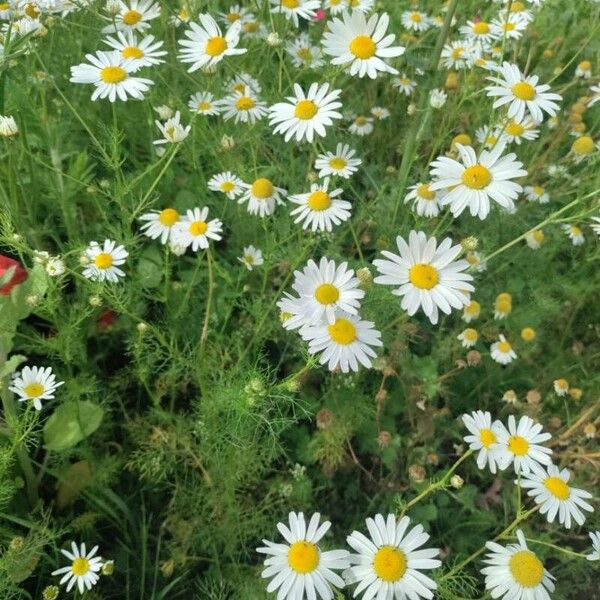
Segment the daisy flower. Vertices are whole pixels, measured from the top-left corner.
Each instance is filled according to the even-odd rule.
[[[295,271],[293,287],[304,306],[305,319],[308,324],[313,324],[326,320],[330,325],[336,321],[336,312],[340,310],[350,314],[356,315],[360,306],[360,301],[365,295],[365,291],[359,288],[360,282],[356,277],[353,269],[349,269],[346,261],[337,266],[335,261],[322,257],[319,264],[310,259],[302,271]]]
[[[107,239],[100,245],[94,241],[90,243],[84,254],[86,265],[83,271],[83,276],[91,280],[102,282],[102,281],[117,282],[120,277],[124,277],[125,273],[119,267],[124,264],[129,254],[121,244],[117,246],[115,241]]]
[[[287,102],[277,103],[269,108],[269,121],[271,126],[275,125],[273,133],[285,134],[284,139],[287,143],[293,136],[298,142],[305,139],[312,143],[315,133],[324,138],[326,134],[325,128],[333,124],[333,120],[342,118],[341,114],[335,110],[342,106],[341,102],[337,101],[341,93],[339,89],[329,92],[329,84],[312,83],[306,95],[299,84],[294,84],[294,95],[287,97]]]
[[[140,230],[148,237],[152,239],[156,239],[160,238],[160,243],[165,245],[172,234],[173,228],[180,220],[180,215],[176,209],[170,207],[159,211],[155,210],[149,212],[142,215],[139,220],[144,222]]]
[[[74,83],[93,84],[95,89],[91,97],[92,101],[107,98],[114,103],[117,98],[126,102],[129,96],[139,100],[144,99],[144,94],[153,83],[151,80],[132,76],[136,68],[134,59],[126,59],[117,51],[98,51],[94,54],[86,54],[86,58],[90,64],[84,63],[71,67],[71,73],[70,82]]]
[[[461,35],[469,41],[477,43],[482,47],[486,46],[493,40],[495,36],[489,23],[480,19],[479,21],[468,21],[466,25],[460,27],[459,32],[460,30]]]
[[[249,271],[252,271],[254,267],[261,266],[264,262],[261,250],[256,248],[252,245],[248,245],[250,246],[244,247],[242,256],[237,259],[244,264]]]
[[[500,139],[501,131],[498,127],[483,126],[475,130],[475,136],[477,140],[480,144],[483,144],[486,148],[491,149],[495,147]],[[456,144],[455,143],[454,147],[457,151]],[[462,144],[467,146],[470,144]]]
[[[440,200],[441,205],[449,205],[453,216],[459,216],[468,207],[472,216],[477,216],[482,220],[486,218],[490,211],[490,200],[493,200],[505,208],[510,209],[514,207],[514,201],[523,188],[511,179],[527,175],[527,171],[521,168],[522,164],[513,153],[501,156],[505,148],[505,142],[500,142],[492,149],[482,151],[478,158],[472,147],[456,144],[460,157],[460,162],[445,156],[439,156],[432,164],[430,189],[435,190],[452,188]]]
[[[485,586],[493,598],[507,600],[550,600],[549,592],[553,592],[555,588],[552,577],[536,554],[528,549],[524,534],[520,529],[516,533],[518,543],[504,547],[494,542],[487,542],[486,546],[490,551],[483,561],[488,565],[481,571],[485,578]]]
[[[193,72],[201,68],[213,67],[226,56],[243,54],[248,50],[236,47],[239,41],[241,25],[240,21],[234,22],[224,35],[215,20],[208,14],[199,14],[200,24],[192,22],[184,35],[189,39],[179,40],[179,44],[182,48],[178,59],[184,63],[193,63],[187,72]]]
[[[499,341],[493,343],[490,348],[491,355],[492,359],[500,364],[504,365],[508,364],[517,358],[516,352],[512,349],[512,345],[507,341],[504,335],[500,334],[499,337]]]
[[[0,137],[11,137],[16,136],[19,132],[18,126],[13,116],[9,115],[0,115]]]
[[[406,11],[401,14],[401,22],[404,27],[410,31],[423,32],[427,30],[431,26],[431,22],[427,14],[419,11]]]
[[[500,138],[509,143],[515,143],[519,146],[523,140],[528,141],[532,141],[538,138],[540,131],[537,127],[537,123],[531,119],[525,118],[521,123],[514,120],[509,120],[501,130]]]
[[[498,441],[497,431],[499,424],[498,420],[492,423],[491,413],[479,410],[462,416],[462,421],[471,434],[463,437],[464,441],[469,444],[470,449],[479,452],[477,458],[477,465],[480,470],[484,469],[487,465],[492,473],[496,473],[498,460],[498,452],[500,448]]]
[[[317,10],[321,8],[321,4],[320,0],[271,0],[271,12],[275,14],[281,13],[287,18],[285,19],[292,21],[295,27],[299,27],[299,17],[306,20],[310,20],[314,18]]]
[[[544,187],[537,185],[533,186],[524,186],[524,192],[526,199],[533,202],[537,202],[541,204],[545,204],[549,202],[550,198]]]
[[[383,107],[376,106],[371,108],[371,114],[378,120],[384,120],[390,117],[390,112],[387,108]]]
[[[67,583],[66,591],[69,592],[76,584],[80,593],[83,594],[85,590],[90,590],[97,582],[99,578],[98,572],[101,570],[103,563],[102,558],[96,555],[98,548],[97,544],[86,554],[86,544],[82,542],[79,548],[75,542],[72,542],[72,553],[61,548],[61,553],[71,561],[70,565],[63,567],[52,572],[52,575],[63,575],[59,584]]]
[[[18,402],[24,402],[32,400],[36,410],[41,411],[42,407],[42,400],[50,400],[55,398],[54,393],[58,387],[65,383],[61,381],[57,381],[51,367],[31,367],[25,366],[13,380],[8,389],[18,396]]]
[[[318,544],[331,526],[330,522],[326,521],[319,525],[320,513],[312,514],[307,526],[303,513],[289,512],[289,527],[281,522],[276,525],[284,539],[284,543],[276,543],[263,539],[265,546],[257,548],[257,552],[268,555],[264,562],[265,568],[261,574],[263,578],[272,578],[267,587],[268,594],[277,591],[277,600],[301,600],[305,598],[312,600],[333,600],[332,586],[343,588],[345,583],[335,571],[349,567],[348,551],[344,550],[322,551]]]
[[[440,206],[439,199],[440,193],[429,188],[429,184],[420,182],[409,188],[409,192],[404,199],[404,203],[413,202],[413,208],[419,216],[424,216],[428,218],[436,217],[440,211]]]
[[[581,229],[581,228],[575,225],[563,224],[563,230],[572,242],[573,246],[578,246],[585,243],[585,238]]]
[[[585,516],[582,511],[593,512],[593,507],[585,500],[594,497],[589,492],[569,486],[570,472],[566,469],[560,469],[551,463],[545,470],[541,468],[525,476],[520,482],[521,487],[530,490],[527,495],[533,497],[534,501],[540,506],[540,514],[545,514],[548,522],[552,523],[558,515],[558,522],[570,530],[572,519],[580,526],[585,522]]]
[[[168,53],[159,49],[164,45],[162,41],[155,42],[154,36],[149,35],[138,41],[136,34],[132,31],[123,32],[119,31],[116,38],[110,37],[103,41],[115,50],[119,51],[123,59],[131,59],[132,71],[136,71],[142,67],[155,65],[165,62],[160,58]]]
[[[575,71],[575,75],[584,79],[588,79],[591,78],[592,74],[591,62],[588,60],[584,60],[579,63]]]
[[[351,13],[344,12],[341,19],[335,17],[328,23],[329,29],[323,36],[323,44],[325,53],[333,57],[332,64],[346,66],[351,76],[376,78],[379,73],[384,72],[398,74],[397,70],[389,66],[384,59],[401,56],[405,52],[405,47],[391,46],[395,38],[394,34],[385,35],[390,21],[387,12],[381,15],[373,14],[367,22],[365,14],[357,10]]]
[[[392,293],[402,297],[401,306],[411,317],[421,308],[432,324],[437,324],[439,310],[446,314],[450,313],[452,308],[460,309],[469,303],[469,295],[474,289],[470,282],[474,279],[471,275],[463,272],[470,266],[463,260],[455,260],[462,250],[461,244],[453,246],[451,238],[446,238],[438,245],[435,237],[428,238],[424,232],[412,230],[407,241],[399,235],[396,239],[399,255],[385,250],[381,253],[389,260],[376,259],[373,263],[380,275],[373,280],[377,283],[396,286]]]
[[[558,94],[549,92],[550,86],[543,84],[538,84],[539,78],[534,75],[526,76],[522,74],[518,66],[505,61],[501,67],[495,67],[498,75],[487,78],[495,84],[486,87],[487,95],[496,99],[492,108],[508,105],[508,118],[521,122],[527,113],[531,116],[533,120],[542,123],[544,111],[551,116],[555,116],[559,107],[555,101],[559,101],[563,98]]]
[[[193,113],[213,116],[220,113],[220,108],[218,103],[210,92],[199,92],[192,95],[188,102],[188,107]]]
[[[224,87],[231,93],[238,92],[244,92],[247,86],[256,95],[260,94],[262,90],[260,83],[253,77],[249,74],[244,72],[240,72],[227,80]]]
[[[347,0],[323,0],[323,8],[329,11],[331,15],[336,15],[342,12],[346,9],[347,4]]]
[[[374,118],[370,117],[366,117],[361,115],[354,118],[353,123],[349,127],[349,132],[362,137],[371,134],[374,128],[373,123]]]
[[[300,331],[303,339],[309,342],[308,350],[310,354],[322,353],[319,360],[320,364],[325,365],[332,371],[339,367],[343,373],[359,370],[359,363],[367,368],[371,367],[371,359],[377,355],[370,346],[382,346],[381,335],[374,327],[374,322],[362,320],[357,316],[340,311],[336,315],[333,323],[328,323],[304,326]]]
[[[397,78],[394,78],[392,82],[392,87],[396,88],[400,92],[407,96],[412,95],[416,86],[416,82],[411,79],[404,74],[402,76]]]
[[[521,337],[524,341],[529,342],[533,341],[536,337],[536,331],[531,327],[526,327],[521,330]]]
[[[241,122],[253,124],[258,120],[262,119],[268,112],[265,103],[258,99],[257,95],[246,85],[243,90],[234,92],[218,102],[218,105],[223,114],[224,121],[233,118],[235,123]]]
[[[364,13],[369,13],[373,9],[374,5],[374,0],[345,0],[346,7],[352,11],[360,11]]]
[[[277,302],[277,306],[280,310],[280,317],[283,327],[287,330],[294,330],[306,325],[307,321],[305,313],[306,303],[300,298],[295,297],[285,291],[283,297]]]
[[[247,201],[248,203],[247,209],[250,214],[257,214],[262,217],[273,214],[276,205],[284,204],[282,197],[286,195],[286,190],[275,186],[270,179],[260,177],[256,179],[252,184],[243,183],[245,191],[238,201],[239,205]]]
[[[596,144],[591,136],[587,135],[581,135],[575,139],[571,147],[571,152],[576,162],[579,162],[595,152],[600,146],[600,144]]]
[[[176,27],[178,27],[183,24],[187,24],[191,20],[191,16],[189,11],[186,7],[182,7],[176,14],[170,17],[170,23]]]
[[[565,378],[561,378],[554,380],[553,385],[555,393],[560,397],[566,396],[569,391],[569,383]]]
[[[462,318],[465,322],[469,323],[479,317],[481,310],[480,303],[474,300],[470,300],[464,308]]]
[[[528,247],[534,250],[539,249],[545,240],[545,236],[544,232],[540,229],[535,230],[526,234],[525,240]]]
[[[479,56],[476,47],[469,42],[461,41],[456,41],[446,44],[442,50],[441,57],[441,63],[444,68],[460,70],[472,67],[475,61]]]
[[[304,34],[286,44],[285,49],[286,53],[291,57],[293,65],[297,68],[317,68],[323,65],[322,52],[321,48],[312,44],[308,34]]]
[[[481,254],[475,251],[470,251],[465,255],[465,259],[469,264],[471,269],[475,272],[483,272],[487,270],[487,264],[484,262],[482,262]]]
[[[589,536],[591,540],[592,546],[592,552],[586,556],[587,560],[592,561],[596,561],[600,560],[600,530],[595,532],[589,532]]]
[[[588,108],[594,105],[599,102],[600,102],[600,84],[593,86],[590,87],[590,93],[592,94],[592,98],[590,100],[588,104]]]
[[[315,162],[315,169],[317,169],[319,178],[335,175],[348,179],[354,173],[358,170],[358,166],[362,164],[361,158],[355,158],[356,151],[346,144],[338,143],[336,147],[335,153],[328,151],[324,154],[319,154]]]
[[[456,338],[461,341],[464,348],[472,348],[477,343],[478,339],[478,331],[472,328],[467,328],[460,333]]]
[[[504,15],[492,20],[490,25],[493,36],[498,39],[518,39],[522,37],[523,33],[527,28],[528,23],[516,14],[512,14]]]
[[[503,319],[509,315],[512,311],[512,297],[508,292],[504,292],[499,294],[496,298],[494,306],[494,319],[499,320]]]
[[[110,33],[120,31],[143,31],[150,27],[150,21],[160,16],[160,6],[152,0],[131,0],[129,5],[120,0],[117,0],[117,10],[113,17],[114,22],[103,29],[103,33]]]
[[[235,199],[244,192],[244,181],[229,171],[220,173],[216,174],[208,181],[208,188],[213,191],[220,192],[226,195],[230,199]]]
[[[180,112],[176,111],[175,115],[167,120],[164,124],[157,120],[154,122],[164,137],[153,142],[156,145],[171,143],[178,143],[187,138],[191,129],[191,125],[183,126],[180,122]]]
[[[311,192],[289,196],[289,201],[300,206],[291,211],[291,215],[295,217],[294,223],[302,223],[303,230],[309,228],[313,231],[332,231],[332,226],[337,225],[350,218],[351,203],[346,201],[339,197],[342,193],[342,189],[338,188],[328,192],[329,178],[325,178],[322,183],[311,184]]]
[[[353,531],[347,538],[347,543],[356,551],[350,557],[353,566],[343,573],[344,578],[348,584],[358,583],[353,595],[356,599],[361,594],[364,599],[377,599],[408,598],[415,600],[421,598],[430,599],[434,597],[433,590],[437,589],[436,583],[421,571],[435,569],[441,565],[438,548],[421,548],[431,537],[424,530],[423,526],[419,524],[409,530],[410,518],[405,516],[398,521],[394,514],[388,514],[387,520],[379,513],[373,518],[366,518],[366,524],[370,537],[358,531]]]
[[[185,216],[183,217],[175,224],[173,234],[173,241],[187,248],[191,245],[192,251],[196,252],[200,249],[207,249],[209,246],[209,239],[218,241],[222,239],[222,222],[217,218],[207,221],[209,210],[207,207],[200,208],[196,207],[187,211]]]
[[[522,416],[517,424],[514,415],[508,415],[508,428],[501,423],[498,424],[496,434],[500,445],[498,461],[499,467],[503,470],[513,463],[515,472],[526,475],[533,471],[539,471],[540,465],[550,465],[552,450],[540,445],[551,438],[551,434],[543,432],[541,424],[535,422],[529,416]]]
[[[226,12],[222,12],[218,14],[225,25],[230,25],[239,20],[242,22],[248,13],[248,9],[243,7],[238,4],[234,4]]]

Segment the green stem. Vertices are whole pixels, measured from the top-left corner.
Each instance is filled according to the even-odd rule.
[[[200,338],[200,344],[199,357],[201,358],[204,352],[206,342],[208,335],[208,329],[212,302],[215,284],[214,283],[214,279],[211,250],[209,246],[206,254],[207,258],[208,272],[208,295],[206,305],[206,309],[204,321]]]
[[[548,547],[565,554],[579,558],[586,558],[586,555],[582,553],[578,553],[560,546],[545,541],[528,538],[525,538],[527,542],[537,544]]]

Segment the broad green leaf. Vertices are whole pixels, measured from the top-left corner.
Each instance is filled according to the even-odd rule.
[[[26,360],[26,357],[21,355],[14,355],[9,358],[2,364],[0,362],[0,379],[1,379],[11,374],[16,370],[18,366]]]
[[[44,425],[44,441],[47,449],[57,451],[63,451],[72,447],[93,433],[100,425],[103,418],[104,412],[100,406],[89,401],[74,401],[60,405]]]

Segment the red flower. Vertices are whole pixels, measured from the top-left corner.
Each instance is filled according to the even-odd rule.
[[[9,281],[0,286],[0,295],[8,295],[14,287],[27,279],[28,275],[27,271],[24,269],[18,261],[3,255],[0,255],[0,278],[2,278],[9,270],[13,268],[15,269],[12,276]]]
[[[326,11],[322,9],[318,9],[316,12],[315,17],[314,15],[313,20],[317,22],[321,21],[327,17],[327,15]]]
[[[100,316],[97,321],[97,327],[101,330],[106,331],[111,329],[113,325],[116,321],[118,317],[117,313],[111,310],[105,310]]]

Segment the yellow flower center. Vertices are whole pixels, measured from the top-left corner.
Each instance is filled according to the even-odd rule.
[[[310,61],[312,58],[312,54],[310,48],[307,47],[297,48],[297,56],[301,59],[305,61]]]
[[[198,110],[205,111],[209,110],[211,108],[211,104],[208,102],[200,102],[198,105]]]
[[[318,108],[316,104],[311,100],[300,100],[296,105],[294,114],[296,118],[303,120],[308,120],[313,118],[318,112]]]
[[[492,174],[487,168],[480,164],[476,164],[465,169],[465,170],[462,176],[462,181],[468,188],[480,190],[488,186],[492,180]]]
[[[206,42],[205,51],[208,55],[213,57],[221,55],[228,47],[227,42],[222,36],[216,36],[211,38]]]
[[[338,318],[334,324],[328,325],[328,332],[332,340],[338,344],[343,345],[348,345],[354,342],[357,338],[357,334],[355,326],[348,320],[343,318]]]
[[[128,46],[122,50],[122,56],[127,59],[131,58],[135,59],[139,59],[143,58],[144,54],[140,48],[132,46]]]
[[[352,40],[349,47],[350,51],[356,58],[365,60],[374,56],[376,52],[377,46],[370,36],[363,35],[359,35]]]
[[[456,144],[466,145],[470,145],[471,143],[471,137],[467,134],[462,133],[464,134],[459,134],[454,137],[452,141],[452,147]]]
[[[536,96],[536,91],[534,87],[529,83],[524,81],[520,81],[512,86],[511,90],[515,97],[521,100],[528,101],[533,100]]]
[[[251,255],[245,255],[244,259],[247,264],[253,265],[254,263],[254,257]]]
[[[39,383],[35,382],[29,384],[24,387],[24,391],[27,396],[34,398],[41,396],[44,392],[44,386]]]
[[[407,570],[407,563],[406,556],[402,551],[395,547],[391,546],[383,546],[377,552],[374,558],[373,567],[376,574],[379,578],[387,582],[394,582],[399,580],[403,577]]]
[[[255,101],[251,97],[247,96],[242,96],[238,98],[235,104],[236,108],[241,111],[246,111],[252,109],[255,105]]]
[[[474,315],[478,315],[480,312],[480,304],[476,301],[473,300],[468,304],[464,310],[466,314],[473,316]]]
[[[204,221],[194,221],[189,224],[188,230],[191,235],[195,236],[199,236],[205,234],[208,228],[208,224]]]
[[[533,328],[527,327],[522,330],[521,335],[522,339],[526,341],[530,341],[534,339],[536,335],[535,331]]]
[[[363,126],[367,124],[368,121],[366,117],[362,116],[358,116],[355,120],[355,124],[359,126]]]
[[[454,47],[451,53],[451,57],[455,59],[459,59],[462,55],[464,51],[464,48],[462,47],[456,47],[455,49]]]
[[[555,383],[556,387],[562,390],[568,390],[569,386],[569,384],[567,380],[563,378],[556,380]]]
[[[525,456],[528,452],[529,448],[529,444],[527,440],[523,437],[518,435],[514,435],[509,437],[508,444],[508,448],[514,455],[519,456]]]
[[[0,3],[0,11],[4,11],[10,9],[10,3],[6,2],[2,3]]]
[[[467,262],[471,265],[475,265],[479,263],[479,259],[478,259],[477,255],[471,253],[466,256],[466,258]]]
[[[505,22],[503,25],[503,29],[506,31],[511,31],[515,29],[516,27],[516,25],[512,22],[508,21],[510,22]]]
[[[498,141],[496,136],[492,135],[489,135],[486,139],[486,144],[490,146],[494,146],[497,142]]]
[[[252,195],[256,198],[263,200],[271,197],[274,191],[274,187],[272,183],[269,179],[263,178],[258,178],[252,185],[251,189]]]
[[[473,27],[473,32],[478,35],[483,35],[488,33],[490,29],[489,23],[481,21],[479,22],[474,24]]]
[[[510,352],[512,348],[511,344],[509,342],[503,341],[504,342],[499,342],[497,347],[500,352],[505,354]]]
[[[582,231],[579,227],[575,226],[571,226],[570,231],[571,235],[578,237],[582,235]]]
[[[523,3],[519,1],[513,1],[510,7],[510,11],[513,12],[521,12],[525,10],[525,7]]]
[[[590,136],[581,136],[574,141],[572,145],[572,151],[578,154],[585,155],[592,153],[595,147],[593,140]]]
[[[532,233],[533,238],[536,242],[541,243],[545,240],[545,236],[542,230],[537,230]]]
[[[240,13],[232,11],[227,14],[226,19],[227,17],[228,22],[233,23],[236,21],[238,21],[241,17]]]
[[[86,558],[82,557],[77,557],[73,562],[71,567],[72,573],[76,576],[84,576],[89,570],[89,562]]]
[[[242,93],[242,95],[246,88],[246,84],[245,84],[241,82],[237,83],[233,86],[232,91]]]
[[[494,432],[490,429],[485,428],[480,430],[479,434],[480,440],[483,446],[488,449],[498,440]]]
[[[472,328],[468,328],[464,330],[463,335],[464,339],[472,342],[477,341],[478,337],[478,334],[476,330]]]
[[[435,199],[436,195],[435,191],[431,191],[428,184],[421,184],[417,189],[417,195],[422,199],[430,201]]]
[[[536,195],[541,196],[545,191],[545,189],[543,187],[539,186],[533,186],[532,190]]]
[[[315,298],[320,304],[327,305],[334,304],[339,298],[339,292],[338,288],[333,285],[328,283],[324,283],[319,286],[315,291]]]
[[[111,267],[113,263],[113,259],[111,254],[103,252],[97,255],[94,259],[95,266],[99,269],[107,269]]]
[[[179,221],[180,215],[175,209],[171,208],[166,208],[160,212],[158,216],[159,222],[163,225],[167,227],[172,227],[175,223]]]
[[[227,181],[222,183],[220,187],[221,189],[224,193],[228,193],[234,190],[235,188],[235,184],[231,182]]]
[[[41,13],[35,5],[30,3],[31,4],[27,4],[24,11],[27,16],[32,19],[37,19]]]
[[[337,170],[341,170],[345,168],[347,164],[346,160],[342,158],[338,157],[335,157],[330,159],[329,164],[331,168]]]
[[[109,84],[116,84],[121,82],[125,80],[128,76],[127,71],[121,67],[117,66],[108,66],[101,69],[100,73],[100,77],[103,82]]]
[[[579,65],[579,68],[584,71],[589,71],[591,68],[591,62],[587,60],[583,60]]]
[[[419,23],[422,21],[422,17],[420,13],[414,12],[410,15],[410,17],[411,21],[415,23]]]
[[[495,306],[495,310],[500,313],[509,314],[512,310],[512,303],[510,299],[502,298],[496,300]]]
[[[123,22],[127,25],[132,26],[136,24],[141,20],[143,15],[139,11],[135,10],[129,10],[123,14],[122,18]]]
[[[331,200],[329,194],[323,191],[318,190],[310,194],[307,202],[308,206],[314,211],[321,211],[325,210],[331,206]]]
[[[513,121],[512,121],[506,126],[506,131],[509,135],[514,136],[521,136],[525,131],[525,127],[522,125]]]
[[[544,568],[542,563],[533,552],[526,550],[521,550],[512,555],[509,561],[509,569],[515,581],[524,587],[529,588],[536,587],[542,581],[544,573]]]
[[[288,563],[291,569],[297,573],[304,574],[314,571],[318,566],[320,558],[318,549],[314,544],[304,541],[298,541],[291,545],[288,552]]]
[[[418,263],[409,269],[409,279],[414,286],[420,289],[431,289],[435,287],[439,280],[439,275],[437,270],[431,265],[422,263]]]
[[[181,20],[184,20],[189,19],[190,15],[189,11],[185,8],[182,8],[178,14],[178,18]]]
[[[254,21],[249,21],[251,22],[246,22],[243,26],[244,30],[248,33],[253,33],[257,31],[259,27],[258,23]]]
[[[567,500],[570,495],[570,491],[569,487],[561,478],[557,477],[549,477],[544,480],[544,485],[549,492],[554,496],[560,500]]]

